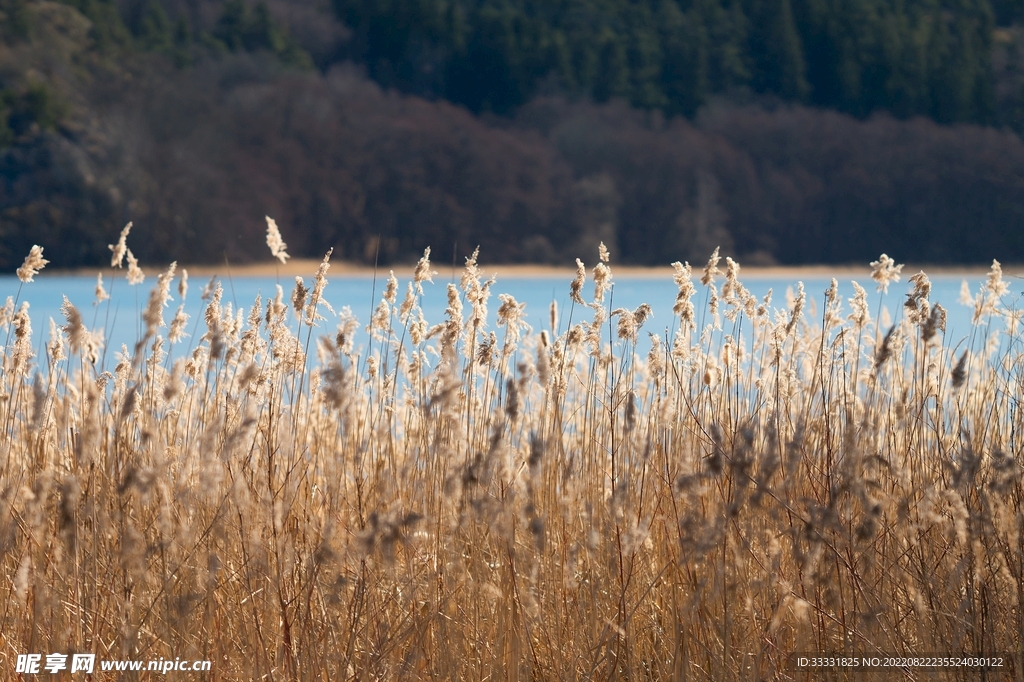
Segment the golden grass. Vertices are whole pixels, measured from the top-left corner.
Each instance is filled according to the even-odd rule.
[[[346,308],[327,327],[326,258],[312,287],[237,312],[210,291],[202,337],[169,345],[162,315],[173,269],[157,284],[144,316],[146,332],[109,367],[98,366],[98,340],[72,306],[37,358],[28,311],[13,301],[3,314],[0,464],[0,675],[10,675],[19,652],[93,652],[101,658],[210,658],[213,679],[797,679],[785,664],[789,652],[1008,653],[1021,650],[1024,576],[1021,444],[1022,340],[997,266],[975,301],[977,323],[970,338],[952,349],[944,334],[944,310],[929,301],[927,278],[916,278],[903,315],[891,330],[875,325],[866,293],[844,304],[831,288],[813,319],[803,289],[783,307],[752,299],[731,260],[723,281],[715,254],[698,285],[677,265],[676,331],[646,336],[643,311],[611,310],[604,301],[555,310],[543,331],[524,328],[520,303],[502,295],[496,321],[486,310],[491,289],[472,258],[449,295],[448,317],[432,327],[422,318],[417,289],[431,272],[425,258],[407,289],[392,282],[368,323],[372,341],[357,349],[359,324]],[[608,265],[600,263],[597,277],[610,285]]]

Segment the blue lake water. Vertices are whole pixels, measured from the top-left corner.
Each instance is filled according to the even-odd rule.
[[[13,276],[0,276],[0,305],[10,295],[29,301],[34,333],[33,341],[39,348],[48,336],[49,317],[59,325],[65,324],[60,310],[64,294],[79,309],[88,327],[105,329],[108,362],[122,343],[132,347],[142,328],[140,316],[156,278],[151,273],[142,285],[130,287],[121,273],[113,283],[106,272],[104,283],[112,298],[96,306],[94,302],[95,276],[38,275],[35,281],[23,285]],[[526,302],[526,321],[537,330],[548,328],[550,302],[558,302],[561,331],[566,327],[570,310],[569,277],[508,277],[495,283],[489,303],[489,326],[494,327],[499,293],[511,294],[520,302]],[[677,289],[670,276],[642,277],[633,275],[616,279],[610,298],[612,307],[635,308],[644,302],[652,306],[653,315],[642,331],[662,334],[667,329],[674,329],[673,305]],[[945,345],[954,346],[970,334],[972,309],[957,302],[965,278],[974,294],[985,280],[983,275],[969,276],[933,275],[931,301],[942,303],[949,313]],[[331,276],[324,296],[337,311],[348,305],[365,327],[382,294],[384,279],[365,276]],[[223,302],[249,309],[258,293],[265,299],[275,296],[275,277],[222,277]],[[179,345],[174,354],[195,344],[204,331],[202,319],[205,304],[200,297],[207,278],[191,277],[185,308],[191,316],[187,330],[194,335]],[[796,289],[797,280],[753,275],[740,277],[745,286],[759,298],[773,289],[772,308],[786,309],[786,288]],[[425,283],[421,304],[429,325],[442,322],[446,305],[446,279],[435,274],[435,284]],[[893,318],[898,320],[905,294],[910,288],[905,276],[880,299]],[[820,314],[825,292],[831,282],[828,276],[802,278],[809,299]],[[868,270],[856,280],[868,291],[872,318],[876,316],[880,300]],[[848,274],[838,281],[844,317],[851,311],[847,300],[855,294]],[[163,313],[168,324],[177,309],[177,278],[171,287],[173,298]],[[1009,304],[1020,299],[1021,281],[1010,279],[1010,292],[1005,300]],[[335,332],[336,319],[327,310],[321,312],[329,319],[319,323],[325,334]],[[696,282],[699,291],[693,300],[699,311],[706,300],[706,290]],[[287,302],[295,279],[281,278]],[[576,307],[574,322],[591,318],[590,312]],[[592,281],[588,280],[584,298],[592,297]],[[400,278],[399,302],[404,294],[406,281]],[[641,349],[647,348],[646,334],[642,333]]]

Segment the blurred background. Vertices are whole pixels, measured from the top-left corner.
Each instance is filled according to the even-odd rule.
[[[702,262],[716,245],[746,264],[866,263],[882,252],[919,263],[1024,262],[1024,0],[267,0],[0,0],[0,270],[11,272],[37,243],[57,267],[102,265],[123,224],[134,220],[131,248],[146,263],[267,261],[264,214],[277,218],[292,255],[318,258],[333,245],[335,259],[384,264],[413,261],[429,244],[439,261],[468,255],[478,244],[485,262],[571,263],[577,255],[591,262],[602,239],[617,263],[664,264],[679,258]]]

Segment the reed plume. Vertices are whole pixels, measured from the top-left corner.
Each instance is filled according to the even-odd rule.
[[[1024,474],[1017,440],[1024,351],[1001,264],[995,262],[981,291],[964,295],[978,324],[963,338],[948,338],[945,313],[923,272],[911,277],[902,317],[870,316],[865,288],[854,282],[847,315],[841,286],[833,279],[820,302],[798,282],[779,306],[747,290],[738,261],[715,250],[695,282],[689,263],[673,263],[674,299],[614,308],[609,250],[599,245],[593,302],[585,302],[583,261],[569,283],[570,310],[547,309],[543,330],[527,325],[526,306],[483,275],[474,251],[459,278],[434,293],[428,248],[407,281],[390,272],[379,301],[340,301],[344,287],[328,287],[329,250],[308,288],[299,277],[289,300],[280,285],[240,308],[213,279],[203,292],[205,331],[185,345],[187,273],[178,281],[179,306],[165,338],[161,335],[175,267],[159,275],[145,307],[135,352],[125,345],[105,367],[101,338],[67,299],[46,343],[33,343],[30,307],[9,297],[0,310],[0,325],[11,337],[0,353],[0,562],[8,579],[0,584],[0,640],[9,652],[95,652],[98,659],[210,659],[217,679],[795,679],[795,652],[993,653],[1021,651],[1020,596],[1024,591],[1020,544]],[[864,272],[884,291],[898,281],[901,267],[884,254]],[[114,246],[112,265],[139,268],[125,243],[130,223]],[[424,293],[446,295],[444,318],[427,321]],[[650,330],[652,311],[671,306],[678,324]],[[268,218],[268,247],[283,262],[285,245]]]

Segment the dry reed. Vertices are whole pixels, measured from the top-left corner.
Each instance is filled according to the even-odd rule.
[[[749,295],[731,258],[720,294],[717,249],[695,289],[689,264],[675,264],[678,299],[650,304],[674,306],[676,328],[639,336],[651,307],[611,310],[609,253],[601,245],[592,302],[583,300],[584,265],[567,289],[573,306],[540,331],[524,325],[522,304],[503,294],[493,330],[486,307],[493,281],[481,282],[474,253],[458,286],[449,285],[447,319],[430,329],[419,306],[424,282],[432,281],[428,248],[398,307],[399,282],[391,275],[361,347],[352,311],[340,309],[336,330],[323,326],[329,252],[309,289],[298,279],[289,316],[282,293],[243,312],[221,302],[221,288],[207,290],[206,328],[189,352],[172,344],[187,338],[182,307],[166,332],[163,317],[175,266],[160,276],[146,307],[137,352],[124,351],[112,372],[99,364],[101,337],[66,303],[67,323],[35,357],[28,308],[9,301],[0,319],[6,337],[0,377],[0,563],[0,659],[8,676],[15,654],[31,651],[94,652],[101,658],[212,659],[211,679],[796,679],[785,658],[795,652],[1019,652],[1024,623],[1024,519],[1020,433],[1024,424],[1021,338],[988,323],[1012,315],[998,263],[975,304],[977,328],[963,346],[951,348],[924,275],[915,275],[906,315],[886,330],[870,317],[865,290],[857,285],[848,319],[833,285],[817,320],[802,287],[784,311]],[[883,254],[871,274],[882,290],[898,279],[900,267]],[[128,226],[112,249],[114,266],[127,255],[132,282],[143,276],[125,242]],[[288,258],[277,226],[268,217],[268,242],[275,258]],[[23,280],[41,264],[34,249]]]

